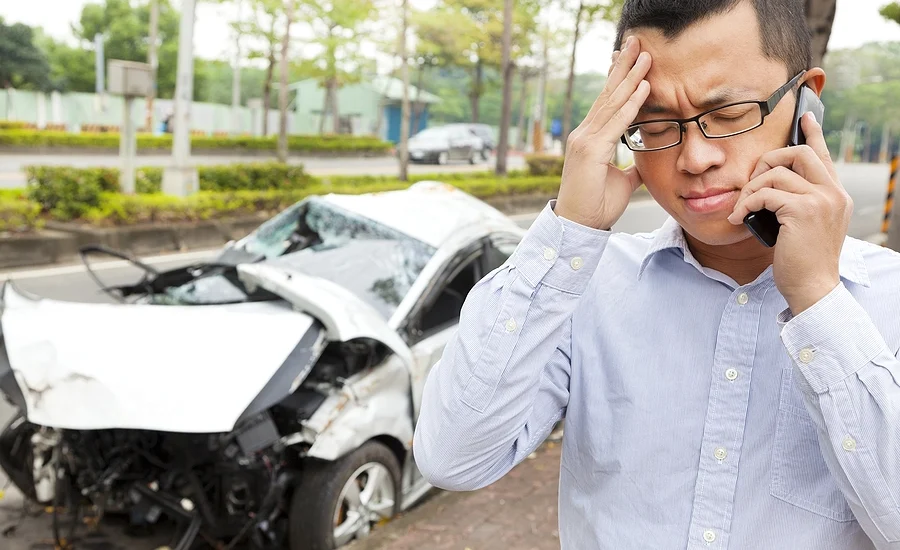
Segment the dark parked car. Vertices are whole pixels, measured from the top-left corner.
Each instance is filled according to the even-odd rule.
[[[480,138],[483,141],[482,156],[483,160],[488,160],[490,156],[496,148],[496,142],[493,130],[489,125],[481,123],[456,123],[449,126],[464,128]]]
[[[449,125],[425,129],[409,139],[409,158],[411,162],[446,164],[452,160],[468,160],[471,164],[475,164],[480,156],[484,146],[483,140],[463,127],[455,125]]]

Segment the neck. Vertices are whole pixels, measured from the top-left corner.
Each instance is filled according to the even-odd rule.
[[[740,285],[750,283],[771,265],[774,257],[774,250],[763,245],[755,238],[751,237],[734,244],[724,245],[710,245],[699,241],[685,233],[686,240],[692,254],[703,267],[716,270],[730,277]]]

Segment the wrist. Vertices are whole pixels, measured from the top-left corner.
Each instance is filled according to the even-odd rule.
[[[554,214],[571,222],[596,230],[610,230],[612,224],[607,222],[596,216],[585,216],[580,214],[573,210],[567,209],[565,205],[560,203],[558,199],[553,209]]]
[[[825,282],[813,285],[806,285],[789,294],[785,294],[784,296],[792,315],[796,316],[814,305],[834,290],[839,283],[839,277],[837,280]]]

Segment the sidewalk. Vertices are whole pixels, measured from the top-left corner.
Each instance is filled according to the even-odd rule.
[[[376,529],[366,538],[348,545],[344,550],[557,550],[560,546],[558,531],[558,486],[561,450],[560,438],[563,433],[559,429],[539,449],[500,480],[481,490],[466,493],[448,492],[435,489],[425,501],[386,525]]]

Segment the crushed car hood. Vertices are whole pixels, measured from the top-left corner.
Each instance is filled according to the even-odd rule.
[[[174,306],[76,303],[24,296],[9,282],[0,291],[2,333],[10,368],[25,400],[27,419],[35,424],[68,429],[142,429],[191,433],[229,433],[243,413],[254,404],[291,355],[302,341],[310,342],[309,331],[325,331],[311,315],[292,310],[286,302],[263,302],[209,306]],[[291,388],[284,388],[285,397]]]

